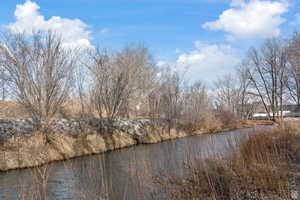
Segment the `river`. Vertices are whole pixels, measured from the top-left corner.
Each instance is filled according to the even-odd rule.
[[[7,172],[0,173],[0,200],[16,200],[21,198],[25,194],[34,196],[37,186],[44,186],[46,190],[47,199],[51,200],[92,199],[127,200],[152,199],[151,196],[155,190],[157,193],[157,185],[153,184],[153,177],[159,176],[162,173],[169,174],[173,174],[177,176],[184,176],[185,172],[184,162],[190,160],[204,159],[215,157],[221,157],[225,159],[236,146],[236,142],[238,138],[247,136],[254,129],[241,129],[237,130],[210,135],[195,136],[148,145],[141,145],[96,155],[87,156],[64,161],[54,162],[46,167],[31,169],[12,170]]]

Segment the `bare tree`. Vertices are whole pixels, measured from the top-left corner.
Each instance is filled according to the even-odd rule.
[[[15,35],[9,34],[2,38],[0,49],[0,65],[2,65],[7,72],[10,79],[10,88],[18,102],[25,108],[36,124],[40,128],[49,124],[53,119],[67,99],[72,85],[73,71],[75,63],[71,53],[62,47],[60,38],[51,32],[46,33],[36,33],[31,37],[21,34]]]
[[[130,98],[128,98],[127,104],[123,104],[123,113],[129,116],[130,113],[137,115],[140,110],[141,105],[145,103],[147,99],[147,97],[151,92],[153,90],[156,79],[156,65],[153,59],[151,54],[147,48],[142,45],[127,45],[122,51],[118,53],[116,58],[117,66],[122,69],[126,71],[129,75]]]
[[[77,109],[76,116],[80,119],[93,117],[95,111],[92,105],[91,104],[90,89],[90,85],[92,85],[92,81],[90,77],[89,71],[86,69],[85,64],[87,61],[88,63],[86,55],[85,57],[85,53],[84,51],[82,55],[83,59],[78,63],[82,62],[82,64],[78,64],[74,74],[74,89],[72,94],[72,98]]]
[[[248,56],[248,62],[249,66],[248,71],[248,75],[255,90],[260,99],[263,104],[265,109],[271,119],[272,118],[275,122],[276,116],[282,116],[282,108],[284,92],[287,80],[286,81],[287,61],[287,56],[285,43],[281,39],[277,39],[273,38],[266,41],[260,49],[251,49]]]
[[[91,91],[91,98],[93,106],[97,110],[100,117],[106,116],[112,118],[119,116],[129,116],[130,109],[130,104],[145,92],[149,86],[149,82],[151,82],[153,74],[153,64],[151,56],[146,48],[139,46],[128,47],[127,45],[121,52],[114,54],[108,54],[107,51],[97,49],[90,53],[92,62],[88,64],[88,68],[91,72],[94,85]]]
[[[242,62],[236,69],[236,73],[234,75],[230,74],[225,75],[217,80],[215,83],[215,105],[219,111],[225,111],[230,112],[235,115],[242,119],[247,119],[251,117],[254,112],[257,105],[258,97],[253,93],[253,89],[251,87],[251,82],[249,78],[248,70],[247,65],[248,66],[246,62]]]
[[[219,79],[215,82],[215,95],[216,105],[219,110],[226,110],[236,114],[237,110],[237,109],[240,102],[240,98],[241,90],[240,86],[238,84],[238,80],[230,74],[228,74],[223,77]]]
[[[0,96],[3,102],[6,99],[9,93],[8,87],[9,79],[7,72],[4,67],[0,66]]]
[[[178,73],[169,73],[171,74],[166,74],[164,78],[165,80],[162,84],[160,90],[161,88],[161,108],[160,108],[163,113],[163,115],[167,120],[170,124],[172,126],[180,117],[182,109],[182,91],[181,86],[182,80]]]
[[[203,125],[203,122],[205,122],[209,115],[212,114],[212,99],[209,97],[208,92],[206,87],[201,81],[197,81],[191,85],[186,87],[183,93],[183,112],[182,117],[185,121],[186,123],[191,124],[195,126],[199,126]]]
[[[289,42],[288,49],[287,47],[288,63],[288,68],[287,77],[288,75],[287,82],[287,87],[290,99],[292,99],[298,106],[299,109],[300,105],[300,33],[296,32],[293,36]]]
[[[251,82],[249,78],[248,72],[247,65],[246,63],[240,63],[242,64],[238,66],[237,70],[239,93],[239,102],[237,108],[237,112],[239,116],[243,119],[248,119],[252,116],[256,109],[257,105],[257,103],[259,100],[256,95],[253,94],[251,86]]]
[[[169,67],[161,70],[158,74],[158,78],[155,89],[148,95],[148,99],[150,114],[151,117],[164,119],[168,122],[169,129],[175,125],[182,116],[183,100],[183,77],[179,75],[179,73],[175,71],[171,71]]]
[[[120,114],[121,110],[121,106],[126,103],[130,95],[129,91],[130,89],[128,85],[128,79],[127,72],[120,69],[116,66],[113,59],[105,52],[97,51],[93,58],[93,63],[89,68],[92,72],[94,83],[95,84],[91,92],[92,103],[94,107],[97,111],[99,116],[103,117],[104,113],[107,117],[113,118]]]

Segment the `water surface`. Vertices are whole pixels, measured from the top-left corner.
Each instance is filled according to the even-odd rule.
[[[224,157],[224,160],[236,146],[236,142],[238,138],[245,137],[254,130],[252,129],[244,129],[211,135],[195,136],[148,145],[141,145],[97,155],[87,156],[73,159],[63,162],[55,162],[46,168],[49,172],[49,177],[44,185],[46,189],[47,199],[59,200],[82,199],[98,199],[101,197],[113,200],[118,200],[151,199],[151,193],[156,190],[157,186],[153,184],[153,177],[159,176],[160,173],[171,174],[178,176],[184,176],[185,171],[184,162],[188,160],[193,160],[217,157]],[[37,185],[42,186],[36,182],[42,183],[40,176],[44,171],[45,167],[39,170],[35,169],[14,170],[0,174],[0,200],[11,200],[20,199],[21,194],[33,194]]]

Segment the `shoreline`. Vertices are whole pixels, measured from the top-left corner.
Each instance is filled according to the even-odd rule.
[[[107,123],[103,123],[103,119],[98,119],[91,123],[85,125],[84,129],[75,126],[76,133],[69,130],[67,131],[58,131],[59,129],[50,134],[44,134],[40,132],[33,132],[30,136],[20,135],[16,135],[4,141],[0,141],[0,173],[11,170],[17,169],[37,167],[51,162],[67,160],[72,158],[103,153],[119,149],[130,147],[141,144],[152,144],[170,140],[193,136],[209,134],[217,134],[221,132],[225,132],[235,130],[254,127],[253,125],[243,125],[233,128],[224,128],[216,130],[201,130],[190,133],[182,130],[173,129],[168,130],[164,124],[160,124],[160,126],[155,125],[154,126],[150,120],[127,120],[119,121],[116,119],[112,122],[113,125]]]

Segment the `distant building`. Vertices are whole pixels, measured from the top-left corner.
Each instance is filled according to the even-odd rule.
[[[285,117],[300,117],[300,110],[298,105],[290,104],[286,104],[288,105],[282,105],[282,116]],[[267,112],[260,106],[259,107],[254,113],[253,112],[252,118],[257,119],[264,119],[269,117]],[[270,112],[270,116],[273,116],[272,112],[271,114]],[[281,111],[279,111],[279,116],[281,113]]]

